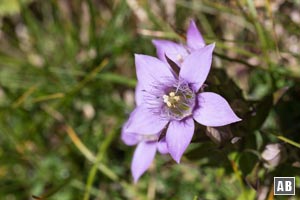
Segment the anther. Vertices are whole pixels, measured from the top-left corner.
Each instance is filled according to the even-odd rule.
[[[180,96],[175,96],[173,97],[176,102],[178,102],[180,100]]]
[[[164,103],[166,103],[168,107],[172,107],[172,103],[168,101],[166,102]]]
[[[169,96],[167,95],[163,95],[163,100],[165,103],[169,101]]]

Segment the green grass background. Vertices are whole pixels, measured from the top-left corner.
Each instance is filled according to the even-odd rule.
[[[300,0],[283,1],[277,0],[254,1],[250,0],[229,1],[191,0],[166,1],[154,0],[46,0],[0,0],[0,199],[8,200],[31,199],[55,199],[59,200],[76,199],[178,199],[186,200],[195,199],[257,199],[260,193],[267,199],[275,199],[272,194],[272,176],[285,172],[290,176],[296,176],[299,196],[299,175],[300,121],[299,88],[300,72],[299,66],[300,38]],[[182,164],[178,165],[168,156],[157,155],[154,163],[137,184],[133,184],[130,172],[130,164],[134,148],[124,145],[120,139],[120,130],[129,113],[134,107],[135,70],[133,57],[134,53],[155,55],[155,49],[151,43],[151,39],[158,38],[184,42],[184,35],[190,19],[195,19],[199,28],[207,42],[216,42],[213,69],[208,80],[212,90],[222,94],[243,119],[241,125],[231,127],[233,135],[242,138],[242,143],[237,147],[221,147],[213,143],[207,138],[194,139],[182,160]],[[285,145],[290,157],[277,169],[268,170],[263,167],[260,155],[266,143],[279,142]],[[260,181],[260,190],[250,187],[249,180]],[[256,117],[252,117],[254,107]],[[205,136],[203,131],[199,133]]]

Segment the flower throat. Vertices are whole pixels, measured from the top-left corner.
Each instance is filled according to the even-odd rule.
[[[162,97],[164,104],[164,110],[165,114],[172,119],[179,120],[191,115],[192,113],[193,108],[195,104],[195,95],[193,91],[189,88],[188,84],[183,83],[179,83],[177,87],[173,87],[168,90]]]

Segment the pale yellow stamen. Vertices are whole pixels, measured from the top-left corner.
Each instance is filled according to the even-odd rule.
[[[167,103],[166,101],[166,103],[168,107],[172,107],[172,103],[168,101]]]
[[[180,100],[180,96],[176,96],[176,93],[174,92],[170,92],[169,95],[163,95],[163,99],[164,103],[166,103],[168,107],[175,107],[175,103],[179,101]]]
[[[174,96],[174,99],[177,103],[180,99],[180,96]]]
[[[167,95],[163,95],[163,99],[164,103],[167,103],[169,100],[169,96]]]

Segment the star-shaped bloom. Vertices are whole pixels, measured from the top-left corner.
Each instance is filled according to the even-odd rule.
[[[190,143],[194,133],[194,120],[203,125],[213,127],[222,126],[236,122],[241,120],[233,111],[225,99],[216,93],[210,92],[201,92],[200,89],[205,81],[210,70],[212,59],[212,54],[215,44],[211,44],[194,51],[187,55],[181,64],[179,73],[175,73],[168,64],[154,57],[136,54],[135,61],[138,83],[136,90],[136,100],[137,106],[131,114],[129,120],[123,127],[124,133],[136,134],[145,138],[151,138],[153,137],[160,138],[161,131],[166,129],[165,140],[167,146],[167,150],[178,164],[185,150]],[[145,151],[144,143],[140,143],[135,152]],[[138,170],[139,164],[132,166],[132,171]],[[135,157],[139,157],[139,153],[135,153]],[[150,149],[150,146],[145,149]]]
[[[203,38],[194,21],[192,20],[191,19],[187,32],[186,37],[187,41],[185,46],[185,44],[179,44],[172,41],[166,40],[152,40],[152,42],[156,48],[158,58],[166,62],[167,61],[165,55],[173,61],[180,67],[185,58],[192,52],[200,49],[206,46],[205,42]]]

